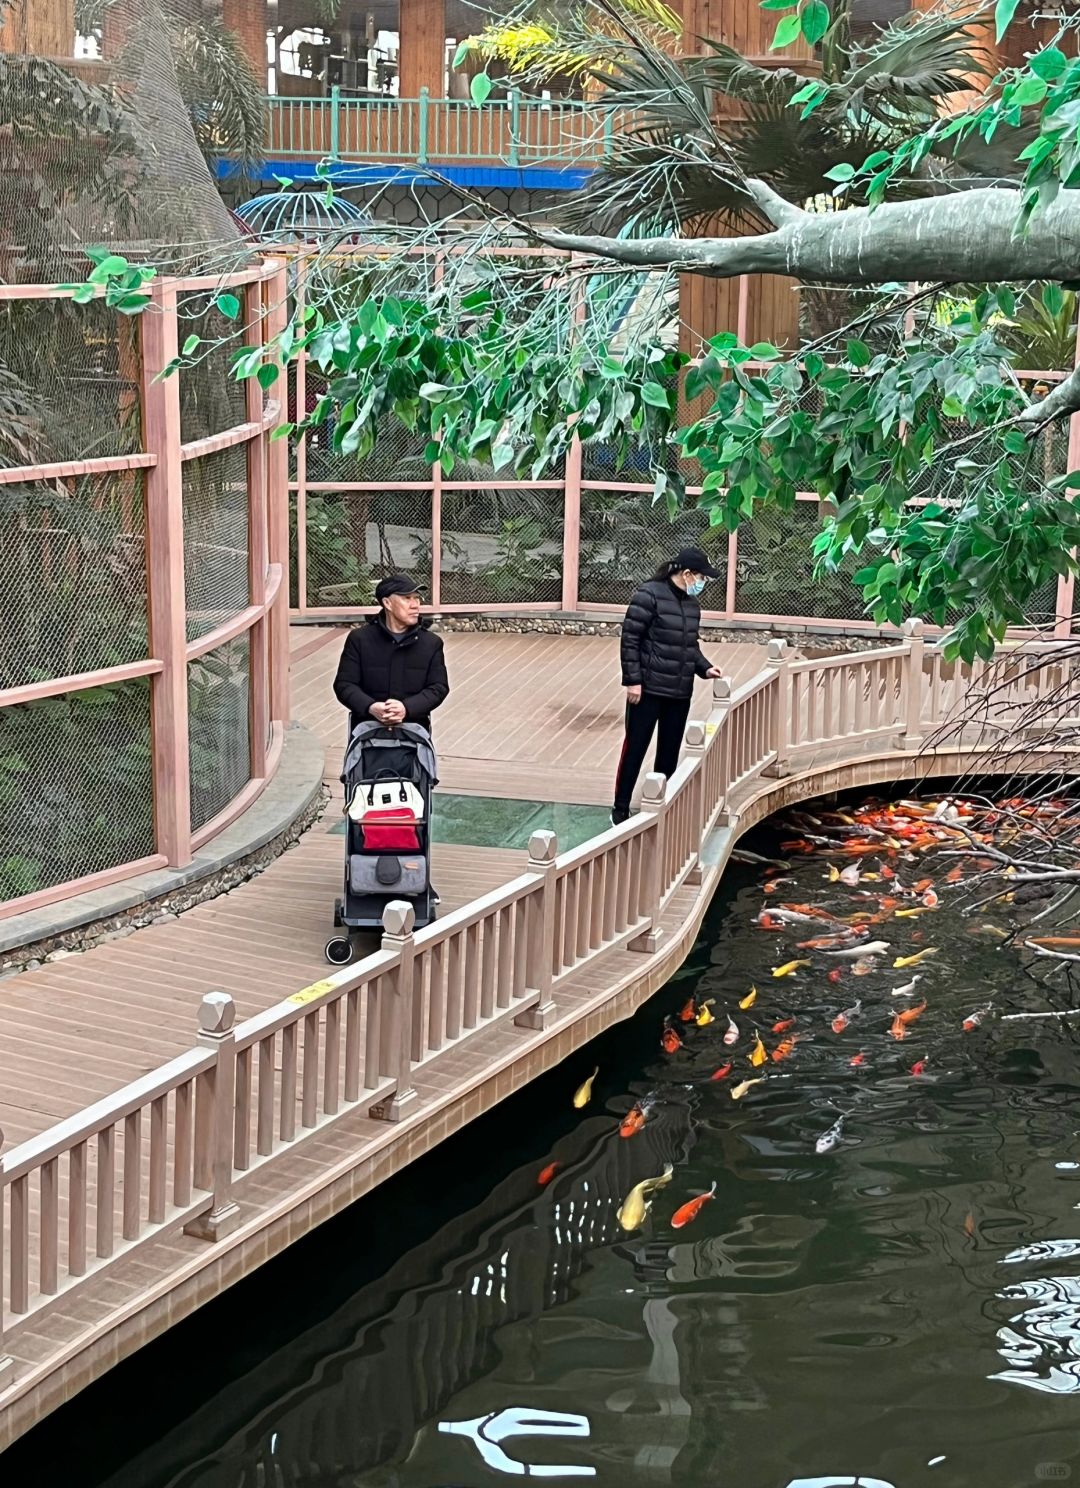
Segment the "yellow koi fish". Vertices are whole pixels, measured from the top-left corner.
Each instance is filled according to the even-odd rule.
[[[759,1035],[755,1033],[755,1039],[754,1046],[748,1058],[752,1066],[759,1067],[766,1063],[767,1059],[767,1052]]]
[[[709,1009],[716,999],[708,999],[700,1005],[695,1021],[697,1026],[704,1028],[715,1021],[714,1016]]]
[[[920,964],[926,958],[939,954],[939,948],[933,947],[928,947],[910,956],[896,958],[893,963],[894,969],[902,969]]]
[[[753,1006],[758,994],[756,986],[752,986],[748,994],[740,1001],[739,1006],[741,1010],[747,1010]]]
[[[899,909],[894,912],[894,918],[912,918],[920,916],[928,911],[927,907],[916,907],[918,908]]]
[[[734,1100],[741,1100],[754,1085],[764,1082],[765,1077],[757,1077],[748,1079],[740,1083],[731,1090],[731,1098]]]
[[[598,1066],[593,1072],[575,1091],[572,1100],[574,1109],[583,1109],[591,1099],[593,1083],[598,1074]]]
[[[798,969],[802,967],[809,966],[811,962],[805,959],[799,959],[788,962],[779,967],[772,969],[772,977],[777,978],[784,977],[792,974]]]
[[[673,1166],[669,1162],[660,1176],[643,1180],[631,1189],[617,1212],[617,1221],[624,1231],[631,1232],[641,1228],[651,1206],[652,1196],[656,1190],[671,1182],[673,1171]]]

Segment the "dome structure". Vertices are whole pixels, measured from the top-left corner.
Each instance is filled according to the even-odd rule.
[[[374,225],[371,216],[347,200],[335,195],[328,200],[325,191],[300,191],[282,190],[257,196],[235,209],[236,215],[257,239],[273,242],[310,242],[331,233],[362,232]]]

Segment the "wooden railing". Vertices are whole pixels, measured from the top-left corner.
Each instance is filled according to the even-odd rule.
[[[243,1221],[243,1176],[357,1113],[392,1121],[421,1105],[424,1081],[444,1055],[505,1018],[531,1030],[551,1027],[561,985],[614,947],[649,953],[660,944],[662,915],[681,888],[702,884],[702,848],[715,826],[734,823],[764,776],[784,776],[797,764],[855,761],[877,746],[911,751],[947,731],[967,702],[989,699],[1006,724],[1018,705],[1035,699],[1046,708],[1037,730],[1053,735],[1054,707],[1061,713],[1070,690],[1071,652],[1060,643],[1002,650],[989,664],[950,664],[924,649],[921,624],[912,621],[901,645],[811,661],[793,660],[783,642],[771,643],[766,670],[735,691],[718,680],[709,719],[688,726],[686,755],[671,779],[647,776],[640,814],[561,856],[553,832],[535,833],[522,875],[414,935],[414,910],[404,901],[387,905],[381,949],[353,967],[344,968],[235,1028],[232,997],[212,991],[201,1002],[195,1049],[0,1157],[0,1368],[5,1337],[133,1250],[172,1230],[215,1241]],[[982,741],[978,730],[948,744],[971,751]]]

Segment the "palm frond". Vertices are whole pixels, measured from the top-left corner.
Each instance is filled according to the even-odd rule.
[[[831,89],[835,101],[845,100],[849,107],[873,110],[882,103],[901,108],[916,101],[932,106],[953,93],[969,90],[988,74],[971,16],[959,19],[948,17],[934,19],[914,14],[888,26],[871,45],[856,50],[842,79]]]
[[[229,155],[248,173],[262,160],[265,135],[265,91],[256,77],[238,39],[214,16],[206,15],[197,20],[185,20],[170,28],[179,92],[190,114],[200,149],[208,159]]]
[[[648,40],[662,44],[682,35],[682,19],[661,0],[611,0],[603,5],[527,7],[488,23],[480,33],[463,41],[461,51],[503,63],[514,80],[543,82],[555,77],[578,78],[586,74],[611,74],[626,49],[628,28],[642,28]]]

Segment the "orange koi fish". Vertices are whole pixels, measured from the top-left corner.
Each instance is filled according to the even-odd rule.
[[[963,868],[959,865],[955,865],[946,875],[945,881],[950,884],[954,884],[963,880]]]
[[[813,918],[835,921],[837,917],[828,911],[810,904],[803,904],[785,903],[778,906],[783,910],[789,913],[807,915]]]
[[[844,975],[843,968],[837,967],[829,971],[827,975],[827,980],[832,983],[839,983]]]
[[[795,1025],[796,1021],[795,1017],[789,1017],[778,1021],[774,1024],[771,1031],[775,1034],[780,1034],[786,1032]]]
[[[921,894],[933,887],[933,878],[924,878],[917,881],[912,887],[913,892],[917,895]]]
[[[968,1032],[972,1031],[980,1025],[991,1013],[991,1005],[986,1005],[964,1019],[962,1026],[964,1032]]]
[[[925,1009],[927,1005],[925,999],[921,1004],[897,1013],[889,1030],[891,1036],[898,1040],[906,1038],[909,1034],[909,1025],[917,1019]]]
[[[687,1023],[695,1019],[697,1015],[697,1005],[695,997],[691,996],[686,1002],[678,1015],[680,1020]]]
[[[661,1046],[666,1054],[676,1054],[683,1046],[683,1041],[679,1034],[671,1024],[670,1020],[666,1020],[661,1039]]]
[[[860,1067],[864,1065],[866,1061],[866,1056],[865,1052],[861,1051],[850,1059],[849,1064],[853,1067]]]
[[[939,903],[939,897],[933,888],[929,888],[923,892],[920,903],[928,909],[932,909],[937,907]]]
[[[556,1173],[562,1166],[561,1161],[552,1161],[542,1169],[538,1175],[537,1181],[538,1185],[542,1187],[547,1185],[554,1177]]]
[[[851,939],[856,931],[852,930],[841,935],[828,935],[815,937],[797,944],[797,949],[812,949],[817,950],[837,948],[846,945]]]
[[[715,1179],[709,1190],[693,1198],[681,1206],[672,1217],[671,1223],[673,1228],[678,1229],[693,1221],[697,1217],[705,1203],[714,1197],[717,1185]]]
[[[831,1025],[833,1031],[838,1034],[843,1032],[849,1025],[852,1018],[858,1015],[861,1010],[861,999],[849,1008],[843,1011],[833,1018]]]
[[[648,1107],[638,1103],[628,1112],[621,1122],[619,1128],[619,1135],[623,1138],[630,1138],[642,1130],[647,1121]]]
[[[926,1070],[928,1059],[925,1057],[916,1061],[911,1067],[910,1072],[912,1076],[921,1076]]]
[[[769,931],[777,931],[783,929],[783,922],[774,916],[763,910],[756,920],[757,927]]]
[[[716,1069],[710,1077],[710,1081],[719,1081],[727,1078],[731,1073],[733,1066],[730,1061]]]
[[[771,1052],[771,1058],[773,1062],[780,1062],[790,1057],[794,1051],[798,1041],[796,1037],[791,1037],[782,1040]]]

